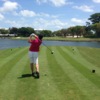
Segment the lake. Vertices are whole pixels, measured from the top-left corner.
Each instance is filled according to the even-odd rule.
[[[48,46],[82,46],[91,47],[100,48],[100,42],[76,42],[62,41],[43,41],[44,44]],[[0,49],[3,49],[12,48],[26,46],[30,46],[30,44],[26,41],[28,40],[19,40],[5,39],[0,39]]]

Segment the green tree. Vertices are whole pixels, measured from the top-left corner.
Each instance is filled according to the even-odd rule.
[[[68,34],[68,30],[66,29],[61,29],[61,32],[62,36],[66,37]]]
[[[48,30],[43,30],[39,33],[41,34],[45,37],[52,37],[53,35],[52,31]]]
[[[75,32],[77,36],[78,39],[78,36],[82,36],[84,32],[84,27],[82,26],[75,26]]]
[[[91,24],[100,23],[100,13],[94,13],[96,14],[92,14],[90,17],[90,18],[87,19],[89,20],[93,23]]]
[[[85,31],[86,31],[84,35],[85,37],[90,35],[91,33],[91,26],[90,22],[86,22]]]
[[[76,35],[76,31],[75,27],[70,27],[68,28],[70,35],[74,37],[75,33]]]
[[[96,23],[91,26],[92,28],[95,32],[96,37],[100,37],[100,23]]]
[[[61,31],[59,30],[55,31],[53,33],[54,36],[62,36],[61,33]]]
[[[33,28],[29,27],[21,27],[20,29],[19,27],[18,34],[20,36],[26,37],[30,35],[30,34],[35,32]]]
[[[7,30],[3,28],[0,29],[0,34],[9,34],[8,28]]]
[[[18,32],[18,28],[14,27],[10,28],[9,29],[9,34],[15,34],[17,37]]]

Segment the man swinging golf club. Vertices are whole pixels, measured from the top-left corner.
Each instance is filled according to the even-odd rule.
[[[40,46],[42,42],[43,35],[41,35],[37,36],[36,34],[32,33],[29,37],[28,42],[31,44],[29,50],[29,51],[30,65],[32,73],[32,77],[33,75],[35,78],[35,73],[34,69],[35,71],[34,67],[36,67],[36,78],[39,78],[40,77],[39,72],[39,68],[38,59],[38,55],[40,48]],[[35,39],[32,39],[33,36]]]

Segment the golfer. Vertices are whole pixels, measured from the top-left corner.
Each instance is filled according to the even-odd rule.
[[[36,34],[32,33],[29,38],[28,41],[31,45],[30,44],[29,53],[30,63],[30,67],[32,72],[32,76],[34,76],[35,78],[35,69],[36,67],[36,78],[39,78],[40,77],[39,72],[39,66],[38,59],[38,55],[40,48],[40,46],[42,42],[43,35],[41,35],[37,36]],[[31,38],[33,37],[36,39]]]

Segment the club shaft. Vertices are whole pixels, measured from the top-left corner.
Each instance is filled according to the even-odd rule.
[[[48,47],[42,42],[43,45],[49,49],[47,50],[50,50],[52,52],[50,48]]]

